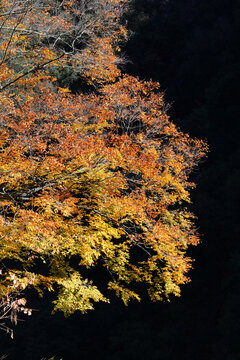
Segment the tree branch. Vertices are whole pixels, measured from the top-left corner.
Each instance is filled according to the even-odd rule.
[[[0,92],[1,92],[11,85],[17,82],[17,81],[31,73],[33,73],[42,69],[49,64],[62,58],[63,56],[64,58],[65,53],[64,53],[59,56],[44,63],[39,65],[39,64],[35,66],[29,70],[24,73],[20,75],[16,78],[12,80],[3,86],[0,87]]]

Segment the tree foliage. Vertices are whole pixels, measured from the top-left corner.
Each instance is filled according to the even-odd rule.
[[[180,296],[180,285],[188,281],[187,274],[192,262],[186,255],[187,246],[198,244],[198,237],[193,224],[193,216],[185,207],[190,201],[189,192],[194,186],[188,176],[206,152],[206,144],[183,133],[170,121],[158,83],[142,81],[131,76],[121,74],[118,66],[118,43],[127,33],[120,20],[125,1],[117,0],[102,0],[51,2],[46,1],[16,2],[10,7],[9,2],[1,1],[1,13],[2,25],[0,47],[2,54],[1,73],[0,124],[0,172],[0,260],[7,268],[2,277],[1,286],[1,296],[5,296],[13,290],[21,290],[32,286],[42,293],[45,289],[58,291],[54,310],[62,310],[67,316],[77,310],[84,312],[93,307],[92,302],[108,301],[108,290],[114,290],[126,305],[131,298],[140,300],[139,284],[143,283],[153,301],[160,300],[172,294]],[[67,67],[95,85],[101,84],[94,93],[71,94],[68,89],[56,87],[55,76]],[[104,278],[94,284],[91,268],[103,269]],[[9,280],[9,276],[14,276],[14,285]]]
[[[74,0],[70,1],[32,0],[21,1],[17,0],[0,0],[0,29],[1,33],[0,44],[1,61],[0,59],[1,72],[0,81],[2,90],[16,82],[25,84],[27,80],[31,85],[35,79],[33,75],[46,67],[56,74],[64,69],[68,73],[83,77],[90,82],[94,80],[99,82],[112,81],[120,74],[116,64],[122,61],[117,57],[118,42],[126,37],[126,29],[120,24],[120,18],[124,10],[124,4],[127,0]]]

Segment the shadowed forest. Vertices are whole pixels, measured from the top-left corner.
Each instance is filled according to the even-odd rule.
[[[35,310],[32,316],[19,322],[14,329],[14,339],[2,332],[0,338],[0,354],[10,360],[36,360],[41,359],[86,360],[90,359],[107,360],[173,360],[177,359],[192,360],[236,360],[240,359],[239,339],[240,327],[239,320],[240,282],[239,207],[240,148],[239,139],[239,100],[238,96],[239,80],[239,0],[210,0],[206,1],[186,0],[136,0],[131,2],[130,7],[122,20],[129,32],[129,40],[120,46],[126,62],[120,65],[123,72],[147,81],[151,80],[159,82],[165,98],[165,104],[171,104],[167,112],[173,122],[192,137],[207,140],[209,151],[208,156],[191,175],[191,180],[197,184],[192,193],[190,209],[197,217],[196,222],[201,241],[197,247],[189,247],[187,254],[195,260],[190,273],[191,282],[181,286],[181,297],[170,296],[170,301],[152,302],[144,294],[141,303],[131,301],[127,307],[118,299],[113,297],[110,304],[100,303],[95,305],[95,310],[85,314],[75,313],[66,319],[59,311],[52,316],[52,293],[42,299],[30,291],[31,305]],[[81,82],[73,80],[69,87],[77,93],[81,88]],[[94,276],[102,276],[101,270]]]

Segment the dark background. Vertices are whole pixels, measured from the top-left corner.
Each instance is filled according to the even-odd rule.
[[[124,71],[144,79],[151,79],[159,81],[166,100],[172,104],[169,113],[173,121],[192,136],[208,140],[210,151],[208,158],[192,176],[198,187],[192,194],[193,203],[191,208],[198,217],[197,225],[203,242],[197,247],[189,250],[189,254],[195,258],[194,269],[190,274],[192,282],[182,288],[182,297],[174,299],[169,303],[151,303],[146,299],[141,304],[133,303],[127,308],[117,299],[113,299],[111,305],[100,304],[96,306],[96,310],[85,315],[76,314],[65,320],[62,314],[51,315],[51,304],[50,299],[44,301],[33,297],[31,302],[38,311],[15,328],[13,341],[1,331],[0,336],[0,355],[8,355],[8,360],[38,360],[55,356],[55,360],[85,360],[89,359],[108,360],[240,360],[240,310],[240,279],[239,198],[240,158],[239,125],[239,23],[240,8],[238,0],[171,0],[167,1],[155,0],[135,0],[127,17],[131,38],[122,50],[126,57],[132,61],[125,65]]]

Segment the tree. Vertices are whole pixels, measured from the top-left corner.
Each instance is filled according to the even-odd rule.
[[[80,51],[77,62],[73,61],[72,68],[82,62],[88,64],[84,71],[87,81],[101,81],[102,85],[96,93],[72,95],[67,89],[53,87],[52,70],[40,72],[48,64],[44,54],[40,59],[43,66],[36,62],[35,34],[34,32],[30,71],[21,71],[22,76],[16,75],[16,66],[3,62],[5,68],[0,102],[0,149],[1,153],[0,204],[0,259],[8,269],[3,275],[1,283],[1,297],[11,292],[9,277],[14,276],[14,289],[20,291],[31,285],[41,293],[45,289],[58,291],[54,310],[62,310],[67,316],[78,309],[83,312],[93,308],[93,302],[102,301],[108,302],[108,290],[114,290],[126,305],[131,298],[140,300],[139,284],[144,283],[149,295],[154,302],[172,294],[180,296],[180,285],[188,281],[186,274],[191,266],[191,261],[186,255],[187,246],[198,244],[198,237],[192,221],[193,215],[186,210],[185,205],[190,202],[189,191],[194,185],[189,180],[189,174],[206,152],[206,144],[183,133],[175,127],[166,114],[167,109],[157,83],[143,81],[127,75],[116,78],[121,72],[111,65],[111,77],[104,64],[114,64],[116,57],[107,39],[112,38],[112,27],[116,28],[115,19],[111,14],[106,31],[103,23],[97,25],[98,37],[89,40],[88,46]],[[105,284],[91,281],[92,268],[103,269]],[[96,40],[105,42],[108,50],[99,57],[92,46]],[[111,1],[87,1],[80,4],[115,6],[123,2]],[[47,37],[45,32],[44,37],[38,38],[37,49],[45,54],[47,48],[41,47]],[[55,44],[63,59],[67,55],[65,48]],[[53,24],[51,11],[47,7],[43,12]],[[126,31],[117,26],[117,38]],[[19,38],[10,50],[19,49]],[[70,10],[64,1],[64,7],[63,12]],[[4,45],[7,53],[10,46]],[[51,55],[51,59],[57,59],[56,55]],[[59,61],[56,66],[61,69]],[[24,59],[29,57],[23,53]]]

